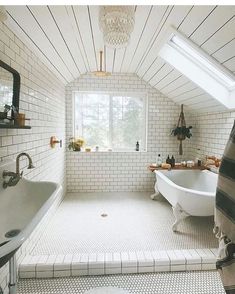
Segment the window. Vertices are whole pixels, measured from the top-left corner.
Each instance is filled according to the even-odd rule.
[[[192,47],[188,44],[181,38],[178,36],[174,35],[171,39],[169,43],[169,44],[173,43],[172,44],[177,50],[181,50],[181,52],[182,52],[195,63],[212,76],[227,87],[230,88],[234,88],[235,86],[235,82],[234,78],[233,78],[217,67],[207,58],[201,54],[196,49]]]
[[[127,94],[123,95],[106,93],[90,93],[74,92],[74,133],[75,137],[83,137],[87,145],[93,148],[98,145],[101,151],[110,149],[114,151],[135,151],[136,142],[138,141],[140,145],[140,151],[146,151],[146,108],[147,100],[145,95]]]
[[[178,31],[171,29],[162,47],[159,52],[160,57],[161,57],[177,69],[221,103],[230,109],[235,108],[235,80],[233,75],[223,66],[191,41],[183,36]]]

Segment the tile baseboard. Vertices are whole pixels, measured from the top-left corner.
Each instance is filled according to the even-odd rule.
[[[136,252],[134,259],[133,256],[133,252],[109,253],[103,253],[104,260],[99,259],[100,254],[87,254],[84,258],[84,254],[65,255],[51,256],[26,256],[19,265],[19,278],[44,278],[76,276],[93,275],[127,274],[136,273],[174,272],[177,271],[187,271],[214,270],[216,261],[216,248],[204,249],[163,250],[151,252],[151,251]]]

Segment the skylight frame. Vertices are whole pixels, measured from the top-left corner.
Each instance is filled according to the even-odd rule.
[[[228,70],[207,53],[205,52],[182,34],[172,27],[170,27],[166,33],[164,38],[160,44],[158,54],[162,58],[171,65],[208,93],[228,109],[235,109],[235,76]]]
[[[192,45],[193,44],[189,45],[189,41],[188,43],[184,38],[178,36],[175,33],[168,43],[173,43],[172,46],[174,46],[183,53],[189,58],[196,64],[206,71],[221,83],[228,87],[230,89],[234,89],[235,87],[235,79],[231,77],[231,73],[225,73],[225,70],[221,68],[219,69],[218,65],[215,65],[210,59],[208,55],[205,59],[205,57],[199,49],[199,47],[195,50]]]

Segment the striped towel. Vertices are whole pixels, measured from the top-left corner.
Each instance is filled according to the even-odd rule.
[[[218,181],[216,195],[215,224],[214,232],[219,239],[219,254],[216,266],[220,274],[225,290],[227,294],[235,294],[235,122],[234,124],[228,142],[226,146],[219,171]]]

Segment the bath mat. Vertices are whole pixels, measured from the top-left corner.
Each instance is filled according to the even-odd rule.
[[[100,288],[94,288],[89,290],[83,293],[86,294],[126,294],[130,293],[122,289],[114,287],[102,287]]]

